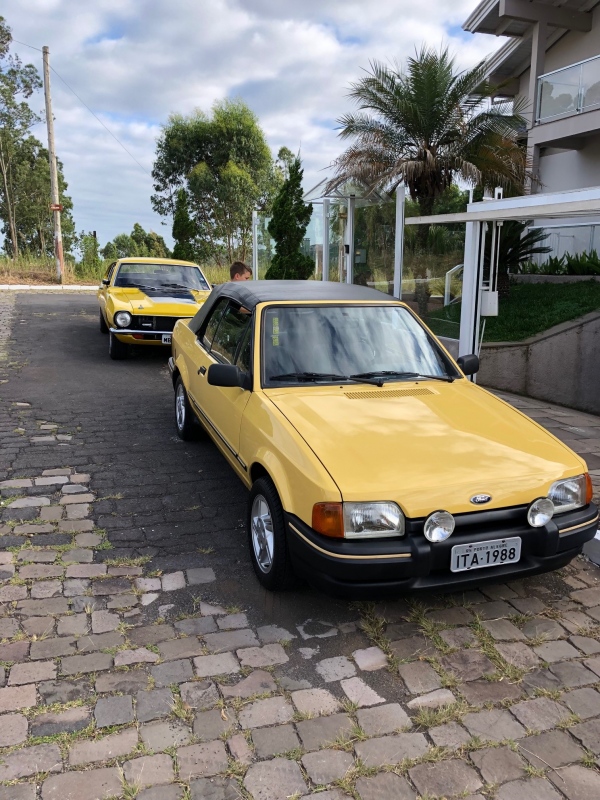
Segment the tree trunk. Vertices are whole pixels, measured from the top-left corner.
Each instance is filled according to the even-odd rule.
[[[499,293],[499,298],[505,298],[509,297],[510,291],[510,280],[509,276],[508,271],[499,272],[497,279],[497,289]]]
[[[38,226],[38,230],[40,243],[40,251],[42,259],[46,254],[46,248],[45,237],[43,231],[42,222],[40,221]]]
[[[13,206],[8,184],[8,165],[5,159],[1,141],[0,144],[0,171],[2,174],[6,206],[8,218],[9,229],[13,252],[13,260],[18,259],[19,251],[18,242],[15,223]]]
[[[423,319],[426,315],[428,310],[428,305],[431,294],[427,277],[425,264],[417,266],[414,272],[415,282],[415,299],[418,305],[418,313]],[[430,225],[428,224],[418,225],[417,239],[419,250],[424,253],[427,251],[427,242]],[[421,216],[430,216],[432,213],[434,200],[433,196],[425,196],[418,199],[419,209]]]

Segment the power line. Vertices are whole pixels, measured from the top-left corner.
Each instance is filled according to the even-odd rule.
[[[28,44],[20,41],[13,38],[12,41],[19,44],[23,45],[39,52],[44,52],[39,48],[35,47]]]
[[[117,137],[82,99],[75,91],[51,65],[51,70],[82,104],[122,148],[143,171],[147,176],[152,177],[150,173],[146,169]],[[14,42],[23,45],[39,52],[44,52],[39,48],[35,47],[23,42],[13,39]]]

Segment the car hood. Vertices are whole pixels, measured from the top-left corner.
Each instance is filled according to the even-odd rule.
[[[389,383],[380,389],[362,386],[308,387],[269,390],[265,393],[314,451],[337,484],[345,501],[395,500],[409,518],[421,517],[440,509],[460,513],[525,504],[547,494],[552,481],[585,472],[585,462],[547,431],[517,410],[465,379],[452,382]],[[469,502],[475,494],[489,494],[492,499],[482,507]]]
[[[140,289],[119,287],[113,287],[112,292],[114,299],[124,303],[129,303],[133,314],[160,316],[174,316],[189,317],[194,316],[198,309],[205,301],[209,295],[210,291],[182,290],[165,289],[160,292],[147,294]]]

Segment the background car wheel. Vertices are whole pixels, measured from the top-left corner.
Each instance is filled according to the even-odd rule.
[[[248,501],[248,518],[247,523],[250,551],[253,567],[260,583],[266,588],[272,591],[286,591],[296,588],[301,582],[295,574],[292,565],[287,545],[283,508],[274,485],[268,477],[261,477],[253,484]]]
[[[104,318],[104,316],[101,310],[99,312],[99,324],[100,332],[104,334],[108,334],[109,333],[109,329]]]
[[[177,433],[180,439],[187,441],[191,440],[197,437],[198,427],[195,422],[195,416],[191,408],[182,379],[178,376],[175,387],[175,422]]]
[[[117,339],[115,335],[111,332],[109,336],[109,355],[112,360],[121,360],[126,358],[128,354],[128,345],[123,343]]]

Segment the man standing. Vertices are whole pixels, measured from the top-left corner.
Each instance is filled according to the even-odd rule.
[[[252,278],[252,268],[240,261],[234,261],[230,268],[230,281],[245,281]]]

